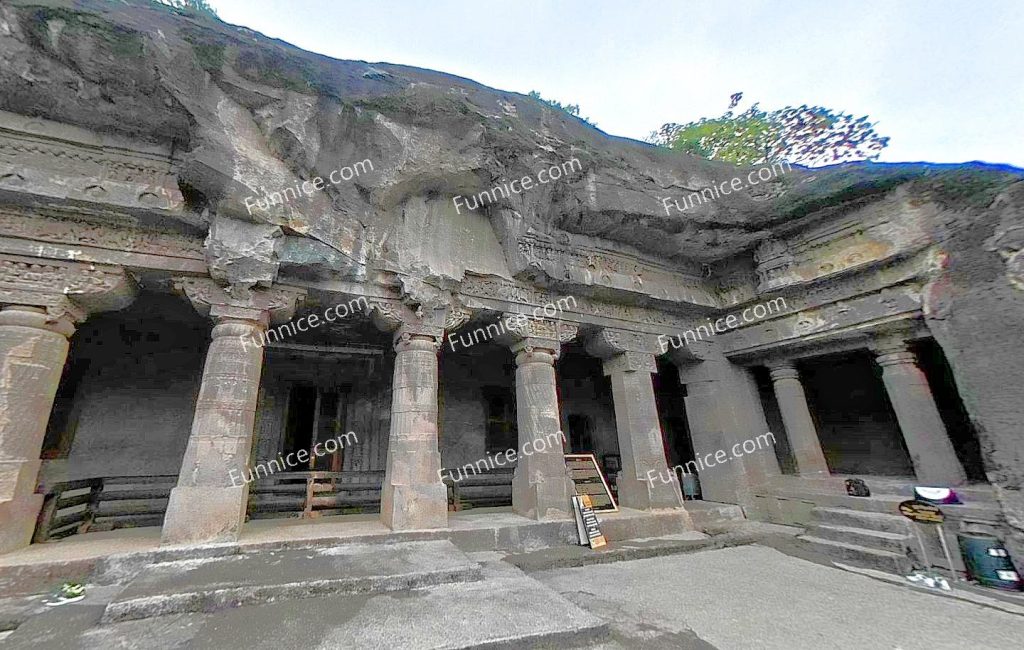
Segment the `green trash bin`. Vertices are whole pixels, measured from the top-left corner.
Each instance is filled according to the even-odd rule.
[[[999,539],[993,535],[979,532],[960,532],[957,537],[967,571],[968,577],[983,585],[1011,591],[1020,591],[1024,586],[1012,563],[1010,556]]]

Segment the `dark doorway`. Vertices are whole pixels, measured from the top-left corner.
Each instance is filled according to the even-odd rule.
[[[914,477],[913,466],[894,413],[888,399],[880,373],[867,350],[812,358],[801,362],[798,367],[826,460],[832,473]]]
[[[689,461],[696,460],[686,416],[685,403],[685,387],[680,382],[677,367],[672,363],[658,359],[658,373],[652,376],[656,404],[662,431],[664,450],[669,466],[684,465]]]
[[[310,454],[309,470],[341,471],[343,448],[341,444],[335,453],[326,453],[321,445],[322,454],[316,455],[312,452],[318,443],[322,443],[341,434],[344,430],[344,390],[301,384],[295,384],[290,390],[282,455],[286,456],[290,453],[306,449]]]
[[[919,366],[925,374],[936,404],[956,452],[969,480],[974,481],[987,481],[984,467],[979,439],[957,390],[951,369],[940,346],[934,339],[925,339],[914,344],[913,349],[917,357]]]
[[[501,454],[518,447],[518,432],[517,428],[515,394],[512,389],[500,386],[488,386],[481,389],[485,403],[486,424],[485,435],[485,448],[488,453]]]
[[[569,433],[569,440],[572,454],[587,454],[595,452],[593,438],[593,422],[589,416],[574,414],[570,414],[567,418]]]
[[[782,474],[798,474],[798,469],[789,444],[781,414],[768,368],[761,366],[752,368],[769,431],[774,434],[776,443],[774,447],[777,460]]]

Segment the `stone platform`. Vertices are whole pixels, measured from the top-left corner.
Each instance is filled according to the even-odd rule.
[[[353,551],[356,545],[343,546],[345,561],[332,562],[328,554],[307,551],[308,559],[297,552],[255,552],[271,569],[257,575],[247,574],[248,561],[226,558],[202,560],[200,566],[175,576],[171,567],[155,565],[156,573],[144,572],[120,594],[57,607],[33,617],[12,632],[3,643],[5,648],[57,647],[75,649],[106,647],[158,649],[243,647],[264,648],[338,648],[342,647],[473,648],[589,647],[606,640],[609,625],[516,569],[497,560],[494,553],[461,554],[450,542],[410,542],[396,544],[376,555]],[[222,579],[232,581],[229,591],[237,591],[243,582],[248,594],[255,595],[261,586],[279,585],[281,575],[302,574],[306,585],[320,584],[317,570],[343,567],[365,579],[363,593],[330,593],[307,598],[291,598],[301,592],[286,593],[282,599],[265,592],[245,603],[233,603],[216,596],[213,601],[191,600],[180,614],[161,606],[181,594],[221,594]],[[112,612],[132,620],[111,621]],[[409,575],[421,574],[420,585],[409,580]],[[406,588],[391,589],[406,580]]]
[[[373,515],[357,515],[308,520],[262,520],[248,523],[238,543],[197,546],[160,546],[160,529],[142,528],[80,535],[60,542],[36,545],[0,557],[0,588],[8,597],[46,592],[69,580],[105,585],[126,583],[146,566],[154,563],[228,556],[257,551],[283,551],[354,544],[383,545],[391,543],[421,541],[449,541],[462,551],[498,551],[518,553],[550,547],[579,544],[575,523],[570,519],[542,521],[529,520],[504,509],[493,508],[450,514],[448,529],[390,531]],[[599,518],[607,540],[614,541],[679,534],[695,530],[687,511],[669,510],[646,512],[623,509],[615,513],[600,513]],[[711,508],[697,517],[703,524],[722,518],[737,517],[736,511]]]
[[[107,606],[102,621],[106,623],[172,614],[216,611],[233,607],[338,594],[379,593],[450,583],[473,581],[481,578],[479,566],[447,540],[388,544],[347,544],[332,548],[254,552],[228,556],[154,563],[144,568]]]

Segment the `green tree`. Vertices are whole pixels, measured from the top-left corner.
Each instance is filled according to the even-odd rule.
[[[207,0],[154,0],[159,3],[174,8],[205,14],[214,18],[218,18],[216,11]]]
[[[556,100],[551,100],[543,98],[538,91],[533,90],[528,93],[528,96],[552,107],[556,109],[561,110],[580,119],[588,124],[597,128],[597,124],[586,117],[580,116],[580,106],[577,104],[572,104],[564,105],[560,102]]]
[[[711,159],[723,160],[737,164],[750,165],[785,161],[794,164],[817,166],[863,160],[875,160],[890,139],[880,136],[866,116],[858,117],[819,106],[787,107],[769,112],[760,109],[757,103],[736,115],[733,110],[742,98],[742,92],[731,96],[729,109],[720,117],[702,119],[684,124],[666,123],[648,138],[652,143]]]

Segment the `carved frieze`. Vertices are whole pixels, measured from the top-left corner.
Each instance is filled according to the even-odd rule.
[[[577,314],[582,317],[589,316],[597,316],[664,326],[670,329],[685,325],[683,319],[671,314],[649,308],[603,302],[580,296],[570,297],[514,281],[492,277],[483,277],[467,274],[460,286],[460,292],[464,295],[499,300],[514,304],[541,307],[548,305],[558,306],[559,311]]]
[[[73,126],[0,111],[0,189],[50,198],[79,200],[132,208],[165,211],[179,211],[184,203],[174,173],[174,161],[167,147],[127,141]]]
[[[203,260],[203,239],[167,230],[143,229],[129,222],[127,218],[116,220],[95,220],[87,218],[48,214],[44,211],[0,207],[0,232],[5,236],[72,246],[85,246],[117,251],[131,252]]]
[[[853,270],[866,267],[918,252],[930,245],[927,224],[935,222],[937,207],[897,191],[895,195],[845,215],[839,220],[820,223],[785,238],[765,240],[754,252],[759,293],[799,284],[813,282]]]
[[[761,242],[754,251],[754,258],[756,266],[755,271],[758,279],[757,290],[762,293],[770,291],[799,280],[799,277],[794,274],[793,269],[795,258],[785,241],[777,239],[768,239]]]
[[[678,268],[629,255],[582,245],[562,244],[533,233],[527,233],[518,237],[515,242],[517,258],[510,263],[514,273],[527,269],[543,272],[554,280],[588,286],[602,286],[646,295],[659,299],[711,306],[718,303],[714,290],[700,274],[680,272]]]
[[[794,313],[756,323],[716,336],[717,341],[728,356],[744,355],[761,352],[783,345],[810,344],[836,338],[865,335],[896,323],[921,316],[922,287],[916,283],[908,283],[899,286],[884,288],[873,293],[801,310]]]

